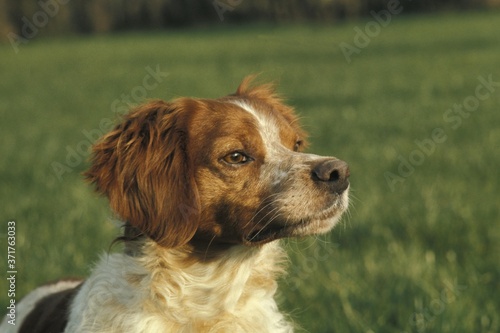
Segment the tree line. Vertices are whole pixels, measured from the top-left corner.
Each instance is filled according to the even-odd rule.
[[[267,0],[108,0],[0,0],[0,32],[3,39],[21,38],[28,39],[35,34],[55,34],[109,32],[136,29],[156,29],[219,24],[227,24],[256,21],[263,22],[287,22],[308,21],[333,22],[370,15],[371,12],[383,10],[389,6],[399,5],[404,8],[404,13],[424,12],[440,10],[461,10],[496,7],[500,7],[500,0],[443,0],[437,1],[423,0]]]

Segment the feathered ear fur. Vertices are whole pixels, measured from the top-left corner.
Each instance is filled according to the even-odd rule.
[[[192,238],[198,227],[200,210],[198,193],[195,182],[193,169],[187,151],[187,114],[180,103],[173,102],[172,104],[161,101],[154,101],[139,107],[125,116],[123,122],[94,145],[90,169],[83,175],[96,186],[97,191],[108,196],[111,207],[121,218],[163,246],[172,248],[185,244]]]

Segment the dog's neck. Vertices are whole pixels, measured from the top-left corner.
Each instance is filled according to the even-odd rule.
[[[194,288],[201,288],[205,294],[214,288],[213,295],[227,299],[227,301],[217,300],[216,304],[230,303],[225,305],[230,307],[234,305],[230,299],[239,299],[245,288],[266,288],[274,294],[277,285],[276,281],[280,275],[284,273],[284,268],[287,257],[285,252],[277,241],[254,247],[224,243],[210,242],[196,240],[178,248],[165,248],[150,239],[127,222],[124,226],[124,236],[117,239],[117,241],[124,241],[124,254],[128,256],[151,276],[149,283],[163,285],[173,282],[184,281],[179,286],[180,290],[168,290],[179,296],[184,292],[189,295],[188,288],[195,293],[199,293]],[[253,280],[259,280],[258,285],[252,286]],[[226,293],[221,292],[224,288]]]
[[[179,250],[186,253],[191,258],[203,262],[215,261],[225,256],[225,254],[230,253],[230,249],[235,248],[241,248],[241,244],[235,242],[225,241],[218,238],[216,239],[212,236],[208,236],[201,233],[196,233],[192,239],[183,247]],[[132,257],[139,257],[144,255],[143,247],[151,240],[142,232],[127,222],[123,224],[123,236],[116,238],[114,243],[124,243],[124,253]],[[246,247],[248,254],[259,252]],[[259,246],[252,249],[261,248]]]
[[[285,253],[277,241],[259,247],[233,246],[226,251],[209,261],[200,261],[192,255],[192,246],[186,246],[174,249],[165,248],[147,238],[141,245],[134,245],[139,250],[134,256],[116,253],[102,258],[89,279],[83,286],[75,304],[70,320],[70,331],[130,331],[145,332],[158,331],[183,332],[292,332],[292,328],[278,309],[273,297],[277,289],[277,278],[284,272]],[[94,307],[95,303],[99,305],[99,312]],[[139,328],[139,323],[148,325]],[[85,318],[92,318],[91,322]]]
[[[269,304],[274,302],[273,297],[277,289],[277,277],[283,273],[284,260],[286,256],[277,241],[260,247],[233,246],[216,258],[203,262],[192,256],[192,247],[187,246],[176,249],[166,249],[151,241],[147,241],[142,247],[142,255],[137,258],[141,265],[149,274],[148,281],[150,293],[150,300],[154,300],[151,305],[156,306],[158,311],[164,311],[173,320],[181,322],[186,319],[193,325],[201,325],[205,328],[221,324],[221,318],[227,318],[232,315],[237,316],[240,320],[244,318],[245,312],[258,310],[264,317],[271,313]],[[264,318],[262,328],[271,326],[276,323],[266,323]],[[203,331],[202,326],[192,331]]]

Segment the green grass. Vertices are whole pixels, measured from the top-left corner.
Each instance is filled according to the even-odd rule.
[[[234,91],[241,78],[250,73],[263,72],[262,78],[276,79],[291,104],[295,106],[311,136],[312,152],[337,156],[351,163],[352,203],[348,217],[331,234],[314,239],[285,241],[292,257],[289,276],[281,282],[281,305],[306,332],[369,332],[386,333],[419,332],[500,332],[500,229],[499,225],[500,89],[498,85],[455,130],[443,117],[448,109],[474,95],[481,76],[500,83],[500,36],[493,23],[500,20],[499,12],[417,17],[397,17],[348,63],[339,49],[340,42],[353,43],[354,27],[364,28],[366,21],[336,26],[218,27],[205,31],[193,30],[60,39],[33,39],[16,54],[8,44],[0,46],[0,132],[1,228],[0,247],[2,252],[1,271],[5,272],[7,220],[17,221],[17,294],[18,298],[40,283],[66,276],[86,276],[99,255],[108,249],[117,232],[104,199],[97,197],[79,176],[88,164],[78,163],[59,180],[52,169],[53,162],[65,163],[68,149],[85,149],[85,131],[98,130],[101,119],[114,117],[111,107],[116,99],[122,108],[121,94],[130,94],[141,84],[148,66],[170,73],[156,88],[147,92],[147,98],[170,99],[179,96],[218,97]],[[431,139],[435,128],[441,128],[447,136],[414,170],[391,190],[386,179],[387,171],[398,176],[399,156],[407,160],[418,148],[415,140]],[[2,310],[7,305],[6,278],[0,278]]]

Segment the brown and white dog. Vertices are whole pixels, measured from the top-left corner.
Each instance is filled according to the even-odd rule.
[[[38,288],[24,298],[18,306],[17,325],[13,327],[4,320],[0,332],[128,332],[176,332],[293,332],[293,327],[279,311],[273,297],[277,288],[276,278],[282,273],[286,257],[277,239],[325,233],[334,226],[348,206],[349,171],[347,164],[339,159],[302,153],[306,137],[292,109],[281,102],[270,85],[253,86],[247,77],[234,94],[216,100],[184,98],[170,102],[154,101],[132,110],[115,129],[103,137],[93,148],[92,165],[85,175],[96,186],[97,191],[107,196],[113,210],[125,222],[124,253],[105,254],[86,281],[63,281]]]

